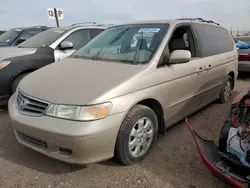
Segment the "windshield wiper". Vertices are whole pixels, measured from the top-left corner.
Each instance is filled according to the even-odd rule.
[[[114,39],[113,37],[109,42],[107,46],[104,45],[92,58],[92,59],[96,59],[104,49],[106,47],[108,47],[121,38],[129,29],[129,27],[127,27],[127,28],[123,30],[115,36],[114,35]]]

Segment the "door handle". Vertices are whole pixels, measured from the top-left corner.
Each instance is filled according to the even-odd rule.
[[[208,70],[212,69],[212,65],[210,63],[208,66],[207,64],[206,70]]]
[[[196,72],[199,73],[204,71],[205,70],[201,67],[199,67]]]

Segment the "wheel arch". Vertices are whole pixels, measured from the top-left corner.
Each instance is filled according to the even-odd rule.
[[[152,109],[155,113],[157,117],[159,126],[159,132],[163,133],[165,130],[164,112],[164,110],[162,106],[159,101],[155,100],[157,99],[150,98],[149,99],[145,99],[137,103],[138,104],[144,105]]]
[[[30,73],[38,69],[28,69],[23,71],[22,71],[17,74],[17,75],[13,77],[9,83],[9,87],[10,89],[13,83],[16,78],[23,74]]]
[[[130,110],[135,107],[135,106],[140,104],[141,105],[147,106],[148,107],[154,111],[157,117],[158,123],[159,128],[158,126],[159,133],[164,133],[165,129],[165,128],[164,111],[162,106],[160,102],[157,100],[153,98],[147,98],[143,99],[139,101],[138,101],[131,106],[127,111],[126,115],[124,116],[126,117]]]

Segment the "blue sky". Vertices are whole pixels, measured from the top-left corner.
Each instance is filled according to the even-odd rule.
[[[39,25],[44,25],[55,26],[55,20],[49,20],[47,13],[47,8],[54,8],[52,7],[62,8],[64,12],[64,20],[60,21],[60,25],[65,25],[80,22],[91,21],[95,21],[99,23],[120,23],[134,20],[155,19],[176,18],[184,16],[185,17],[202,17],[206,19],[211,19],[220,23],[229,28],[232,23],[234,27],[245,28],[250,28],[250,22],[248,21],[250,17],[250,0],[121,0],[43,0],[39,1],[31,0],[0,0],[0,28],[5,29],[22,26]]]

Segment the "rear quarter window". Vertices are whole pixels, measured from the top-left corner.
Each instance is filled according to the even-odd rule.
[[[199,45],[200,47],[201,57],[206,57],[224,53],[229,52],[234,50],[234,42],[232,38],[227,30],[223,28],[211,25],[205,24],[200,24],[194,23],[194,27],[196,31]]]

